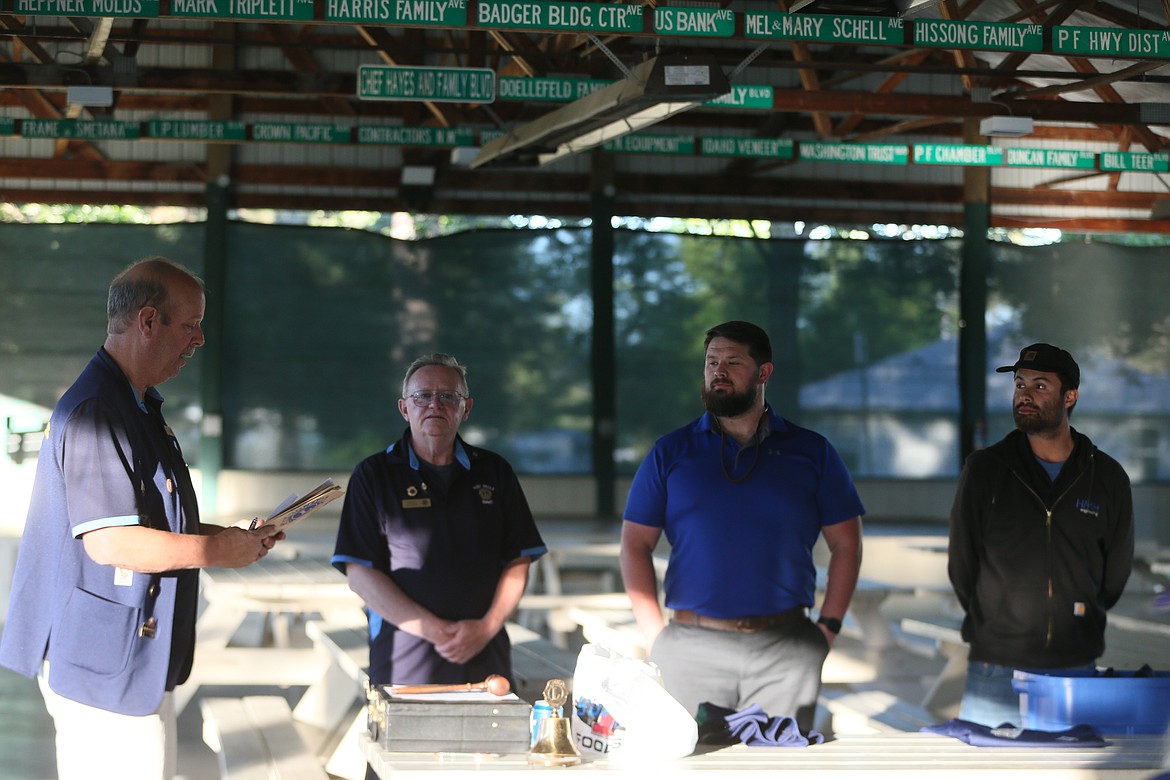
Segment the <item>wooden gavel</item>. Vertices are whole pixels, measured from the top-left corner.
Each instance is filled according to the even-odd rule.
[[[510,685],[506,677],[492,673],[483,681],[475,683],[451,684],[425,684],[392,686],[387,690],[390,695],[424,694],[431,693],[464,692],[486,692],[501,697],[510,691]]]

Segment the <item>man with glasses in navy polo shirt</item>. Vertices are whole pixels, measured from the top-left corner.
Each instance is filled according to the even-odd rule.
[[[477,683],[492,674],[504,675],[513,683],[510,645],[504,625],[525,590],[530,562],[547,552],[519,483],[510,465],[496,453],[469,445],[457,433],[473,409],[464,367],[451,355],[436,353],[417,358],[407,370],[397,408],[409,426],[399,441],[359,463],[348,484],[333,561],[368,608],[371,684]]]
[[[771,717],[793,717],[804,733],[813,725],[823,663],[838,632],[857,583],[861,558],[861,502],[839,454],[823,436],[782,419],[765,401],[765,388],[774,371],[768,334],[752,323],[732,320],[707,331],[701,396],[707,411],[702,417],[658,440],[635,474],[624,514],[621,550],[622,573],[638,625],[651,646],[651,659],[660,667],[666,689],[693,715],[703,702],[736,711],[756,703]],[[823,534],[830,553],[825,597],[815,624],[808,616],[817,589],[812,547]],[[660,609],[652,553],[664,531],[672,547],[664,582],[666,607],[673,613],[666,624]]]

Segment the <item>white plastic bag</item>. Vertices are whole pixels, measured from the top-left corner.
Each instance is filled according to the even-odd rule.
[[[683,757],[693,753],[698,739],[697,721],[664,689],[658,667],[652,663],[626,657],[599,645],[586,644],[579,653],[573,681],[573,703],[571,723],[574,738],[583,758],[622,760],[659,760]]]

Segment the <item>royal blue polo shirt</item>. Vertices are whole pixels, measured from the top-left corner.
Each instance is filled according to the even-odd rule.
[[[800,606],[813,607],[817,580],[812,550],[823,528],[864,514],[864,508],[842,459],[824,436],[784,420],[768,408],[762,440],[742,448],[731,436],[722,436],[716,420],[708,413],[658,440],[637,471],[627,500],[624,520],[663,529],[672,549],[664,583],[665,603],[669,609],[688,609],[707,616],[728,618],[779,613]]]

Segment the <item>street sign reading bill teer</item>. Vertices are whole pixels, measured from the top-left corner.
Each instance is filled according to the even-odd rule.
[[[381,100],[480,103],[492,103],[495,98],[495,72],[486,68],[455,68],[361,65],[358,71],[358,97],[362,99]]]

